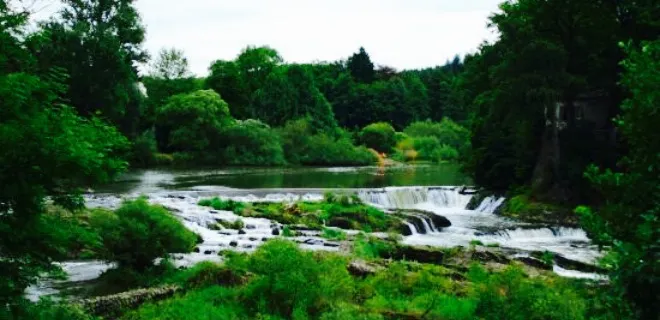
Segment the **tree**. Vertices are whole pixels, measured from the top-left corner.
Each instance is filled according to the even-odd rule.
[[[229,104],[235,117],[239,119],[246,119],[251,118],[256,119],[259,111],[255,109],[254,103],[256,91],[266,86],[270,75],[283,61],[276,50],[266,46],[262,47],[247,46],[239,55],[235,61],[215,61],[210,68],[211,73],[208,78],[206,83],[207,87],[212,89],[221,94]]]
[[[318,131],[332,130],[337,126],[332,107],[315,85],[314,78],[308,69],[300,65],[280,66],[270,74],[264,86],[255,93],[254,110],[256,118],[262,120],[270,125],[279,126],[284,125],[288,120],[309,117],[313,128]]]
[[[183,51],[175,48],[164,48],[159,51],[158,56],[151,66],[149,73],[150,76],[156,78],[160,78],[168,80],[191,77],[191,73],[189,69],[188,62]]]
[[[200,90],[192,93],[176,95],[170,98],[165,106],[157,110],[156,123],[166,128],[169,151],[200,153],[211,150],[213,145],[218,143],[218,138],[222,129],[232,124],[234,120],[230,115],[228,106],[217,93],[211,90]]]
[[[137,132],[141,95],[136,85],[138,80],[136,64],[146,61],[147,55],[141,48],[145,33],[138,13],[133,4],[133,0],[64,0],[64,7],[58,17],[41,25],[42,31],[28,43],[39,63],[40,68],[44,73],[55,66],[64,68],[69,76],[66,82],[68,89],[62,97],[71,103],[80,114],[87,116],[94,115],[98,113],[120,127],[123,132],[131,136]]]
[[[386,153],[390,152],[396,143],[395,136],[395,129],[388,123],[381,122],[371,124],[363,128],[360,132],[360,141],[370,148],[372,148],[380,152]]]
[[[375,76],[374,64],[372,63],[370,58],[363,47],[361,47],[358,53],[353,54],[347,61],[347,66],[351,74],[356,81],[362,83],[370,83],[374,80]]]
[[[213,90],[220,94],[229,105],[232,113],[238,119],[247,119],[253,116],[250,105],[251,101],[251,94],[244,77],[241,73],[238,64],[233,61],[225,61],[220,60],[213,62],[210,68],[210,73],[205,82],[205,87]]]
[[[62,103],[60,97],[67,88],[64,84],[67,75],[57,69],[39,70],[35,64],[36,58],[27,51],[23,42],[24,28],[28,16],[12,12],[5,1],[0,1],[0,42],[0,100],[2,104],[0,111],[0,253],[0,303],[3,315],[8,305],[13,313],[13,303],[23,295],[23,290],[46,272],[57,269],[51,262],[65,258],[66,252],[61,246],[59,232],[40,219],[47,196],[55,203],[70,209],[79,209],[84,202],[80,194],[82,188],[101,182],[107,182],[126,168],[126,162],[120,158],[127,150],[128,142],[112,127],[95,117],[84,119],[78,116],[74,109]],[[46,74],[40,77],[35,71]]]
[[[124,202],[115,212],[97,211],[92,215],[90,223],[92,227],[97,228],[103,239],[104,256],[108,261],[117,262],[120,267],[128,268],[138,271],[143,271],[153,265],[155,258],[167,258],[169,253],[184,253],[191,252],[196,243],[197,237],[193,232],[189,230],[174,216],[162,206],[150,205],[143,197],[137,200]]]
[[[598,244],[611,246],[616,258],[611,274],[613,297],[623,297],[635,307],[637,316],[641,319],[651,319],[657,315],[657,307],[660,303],[660,193],[658,187],[660,183],[660,168],[658,168],[658,158],[660,154],[660,132],[656,129],[660,116],[657,111],[660,106],[660,39],[652,42],[642,42],[640,48],[630,45],[626,48],[629,56],[623,63],[625,70],[621,83],[631,95],[623,102],[621,115],[616,122],[619,129],[629,147],[629,154],[620,161],[620,173],[591,166],[586,173],[587,178],[597,187],[606,202],[592,210],[582,206],[577,210],[582,216],[583,224]]]

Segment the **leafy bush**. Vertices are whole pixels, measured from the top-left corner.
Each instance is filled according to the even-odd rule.
[[[227,200],[223,200],[217,197],[210,199],[203,199],[198,202],[198,205],[203,206],[211,207],[216,210],[232,211],[238,214],[245,208],[246,204],[242,202],[235,201],[231,199]]]
[[[257,120],[248,119],[250,120],[240,121],[222,131],[222,138],[225,143],[223,157],[225,163],[233,165],[260,165],[264,166],[275,165],[283,165],[286,163],[279,136],[267,125]]]
[[[221,99],[219,95],[211,90],[200,90],[192,93],[176,95],[169,98],[167,103],[156,112],[156,120],[158,125],[169,129],[168,144],[170,151],[190,153],[200,155],[216,148],[221,130],[231,125],[234,121],[230,114],[227,103]]]
[[[346,238],[346,233],[340,230],[327,228],[323,228],[323,233],[320,235],[324,238],[331,240],[345,240]]]
[[[359,234],[355,239],[353,243],[353,254],[358,257],[368,259],[375,259],[384,257],[391,256],[396,247],[396,243],[368,236],[363,234]]]
[[[0,308],[0,319],[19,319],[42,320],[94,320],[98,318],[85,314],[85,312],[78,307],[61,303],[55,302],[49,299],[41,299],[38,303],[34,303],[24,300],[19,302],[19,304],[15,306],[14,310],[10,311],[6,307]]]
[[[441,122],[435,122],[427,121],[415,122],[409,125],[404,131],[407,135],[414,138],[427,137],[435,137],[441,145],[445,144],[461,152],[465,150],[469,145],[470,133],[467,129],[459,125],[447,118],[443,118]]]
[[[389,153],[396,144],[395,134],[395,130],[390,124],[382,122],[377,122],[369,125],[363,128],[360,133],[360,141],[368,147],[376,150],[380,152]]]
[[[481,266],[475,265],[470,269],[469,278],[477,285],[475,294],[478,301],[476,314],[493,319],[533,319],[554,319],[561,320],[584,319],[586,314],[587,301],[561,279],[547,283],[539,279],[529,279],[518,267],[509,267],[504,271],[491,276],[486,273]]]
[[[185,228],[181,222],[163,207],[149,204],[144,197],[136,200],[124,202],[121,207],[114,212],[96,211],[91,218],[91,225],[98,229],[103,239],[104,250],[103,255],[107,260],[118,262],[121,267],[128,267],[139,271],[144,270],[152,265],[155,258],[166,257],[169,252],[190,252],[196,243],[197,237],[194,233]]]
[[[347,262],[344,257],[334,256],[314,257],[312,252],[303,251],[294,243],[282,240],[272,240],[259,248],[254,254],[249,257],[248,270],[255,274],[255,278],[248,284],[244,294],[244,303],[254,312],[267,313],[290,319],[294,315],[317,315],[330,308],[335,302],[348,300],[353,293],[352,280],[346,269]]]
[[[140,135],[133,141],[133,145],[131,159],[131,164],[135,167],[147,168],[158,164],[156,158],[157,149],[157,145],[154,134],[153,130],[148,130]]]
[[[350,135],[338,128],[329,133],[323,132],[316,132],[312,127],[308,119],[300,119],[287,122],[285,126],[279,129],[281,139],[286,158],[288,162],[293,164],[314,165],[367,165],[375,163],[377,159],[376,156],[364,147],[356,147],[351,140]]]

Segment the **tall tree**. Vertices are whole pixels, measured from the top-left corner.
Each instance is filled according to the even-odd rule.
[[[347,66],[356,81],[362,83],[371,83],[375,78],[375,74],[374,65],[371,60],[369,56],[363,47],[361,47],[358,52],[354,54],[349,58],[347,62]]]
[[[264,87],[256,92],[254,109],[256,118],[272,125],[283,125],[289,120],[309,117],[314,129],[320,131],[333,130],[337,125],[331,105],[316,86],[311,71],[304,66],[298,65],[281,66],[271,73]]]
[[[162,48],[159,52],[156,58],[150,66],[149,75],[155,78],[161,78],[167,80],[185,78],[190,77],[192,74],[189,69],[188,60],[182,50],[174,48]]]
[[[67,83],[68,89],[64,97],[83,115],[100,114],[119,126],[124,133],[131,135],[135,133],[139,114],[141,95],[136,84],[138,80],[136,64],[146,61],[147,56],[141,47],[145,33],[138,13],[133,4],[134,0],[63,0],[64,7],[57,18],[43,24],[42,37],[35,38],[30,45],[38,60],[43,71],[53,66],[63,67],[69,76]]]
[[[35,63],[38,57],[33,56],[25,48],[27,14],[10,11],[5,0],[0,0],[0,48],[0,100],[2,104],[0,111],[0,253],[0,318],[12,313],[9,318],[22,318],[16,309],[16,303],[23,295],[23,290],[46,272],[54,270],[53,261],[65,259],[66,253],[62,241],[65,230],[56,230],[42,219],[47,196],[55,203],[70,209],[78,209],[82,205],[81,188],[95,183],[107,181],[125,168],[127,164],[118,157],[127,149],[127,141],[115,129],[96,118],[84,119],[78,116],[74,109],[64,104],[60,97],[67,89],[64,83],[66,76],[61,69],[40,70]],[[38,34],[31,37],[43,36]]]
[[[624,61],[625,72],[621,82],[630,95],[623,103],[621,116],[616,120],[619,131],[623,136],[629,147],[629,154],[619,162],[621,172],[600,169],[593,166],[585,174],[597,188],[606,201],[593,212],[583,206],[576,211],[582,215],[583,223],[595,241],[602,245],[610,246],[615,255],[611,276],[613,297],[624,298],[632,304],[639,319],[652,319],[657,316],[660,302],[660,191],[660,169],[657,164],[660,153],[660,133],[657,129],[657,125],[660,120],[660,90],[660,39],[652,42],[641,42],[641,49],[633,45],[628,46],[629,57]],[[619,305],[613,305],[609,308],[616,312],[623,313]]]

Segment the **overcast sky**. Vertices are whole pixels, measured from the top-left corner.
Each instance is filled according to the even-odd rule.
[[[363,45],[376,65],[385,65],[400,69],[418,68],[442,64],[455,55],[474,52],[482,41],[496,38],[495,34],[487,28],[487,19],[503,0],[187,0],[137,0],[136,5],[141,14],[147,29],[145,48],[153,55],[162,47],[174,47],[184,50],[189,60],[192,71],[199,75],[205,75],[211,62],[217,59],[234,59],[241,49],[249,45],[268,45],[278,50],[286,62],[332,61],[348,57]]]

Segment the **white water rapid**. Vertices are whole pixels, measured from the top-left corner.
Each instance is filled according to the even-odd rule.
[[[474,195],[464,193],[462,187],[388,187],[374,189],[344,189],[343,191],[356,192],[364,202],[388,211],[401,210],[412,218],[404,222],[410,229],[411,235],[404,237],[403,243],[411,245],[426,245],[442,247],[469,246],[472,241],[478,240],[487,245],[496,245],[505,249],[520,252],[549,251],[569,259],[592,264],[599,256],[582,229],[570,228],[554,228],[533,226],[503,218],[493,213],[505,202],[504,198],[486,197],[474,211],[466,208]],[[267,202],[322,201],[324,192],[338,190],[324,189],[258,189],[244,190],[221,187],[196,186],[184,191],[155,190],[147,195],[151,203],[163,205],[180,218],[187,227],[200,235],[203,241],[193,253],[174,255],[175,265],[186,266],[205,260],[220,260],[219,252],[223,250],[250,251],[272,238],[280,236],[283,225],[267,219],[240,217],[231,212],[215,210],[197,205],[200,199],[218,196],[222,198],[248,202]],[[101,262],[69,262],[62,265],[70,275],[69,286],[75,286],[95,278],[111,266]],[[341,243],[321,238],[318,231],[300,230],[298,236],[290,238],[305,249],[339,251]],[[123,199],[136,198],[139,194],[111,195],[92,195],[86,198],[88,207],[117,208]],[[29,289],[27,295],[32,298],[55,293],[60,282],[44,282]],[[556,266],[554,270],[557,274],[568,277],[600,279],[598,275],[569,270]],[[240,231],[218,227],[217,222],[221,220],[231,222],[241,219],[246,227]],[[435,224],[431,218],[433,214],[445,217],[451,222],[451,226],[442,228]],[[351,235],[358,231],[346,231]]]

